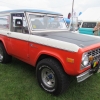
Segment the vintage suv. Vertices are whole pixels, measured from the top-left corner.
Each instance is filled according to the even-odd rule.
[[[11,62],[13,56],[31,65],[36,67],[36,73],[38,82],[40,86],[41,87],[46,91],[52,94],[57,95],[58,95],[68,88],[68,87],[70,83],[69,77],[71,76],[75,76],[77,78],[77,82],[80,82],[86,79],[92,75],[97,72],[99,72],[99,68],[100,64],[99,62],[100,58],[100,39],[99,37],[73,33],[67,30],[66,25],[63,19],[63,15],[59,13],[49,11],[39,10],[25,9],[27,10],[21,9],[23,10],[15,10],[0,12],[0,62],[3,63],[7,63]]]

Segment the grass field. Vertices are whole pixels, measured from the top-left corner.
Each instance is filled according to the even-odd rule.
[[[69,91],[67,91],[61,95],[57,97],[56,97],[45,92],[40,88],[38,84],[36,79],[35,68],[27,64],[16,59],[13,59],[12,63],[6,65],[4,64],[0,64],[0,100],[100,100],[100,73],[94,75],[83,82],[78,84],[74,78],[73,81],[72,81],[68,90]]]

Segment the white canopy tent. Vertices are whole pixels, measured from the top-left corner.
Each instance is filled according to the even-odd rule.
[[[80,20],[85,21],[83,20],[92,21],[100,21],[100,7],[91,7],[93,8],[89,8],[85,11],[79,16],[78,15],[78,20]]]

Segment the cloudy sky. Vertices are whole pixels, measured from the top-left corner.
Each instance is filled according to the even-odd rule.
[[[53,11],[59,12],[63,14],[63,15],[67,17],[68,13],[71,12],[72,8],[72,2],[73,0],[0,0],[0,10],[15,9],[28,9],[26,8],[30,9],[28,8],[41,9]],[[99,7],[100,5],[100,0],[74,0],[74,6],[74,10],[76,13],[83,12],[88,8],[93,7]]]

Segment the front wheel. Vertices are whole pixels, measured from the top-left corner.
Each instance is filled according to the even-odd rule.
[[[42,60],[37,64],[37,66],[36,70],[38,82],[41,87],[46,91],[52,94],[57,95],[58,95],[68,88],[69,84],[69,82],[68,75],[66,75],[62,68],[60,67],[62,67],[57,60],[51,58],[47,58]]]

